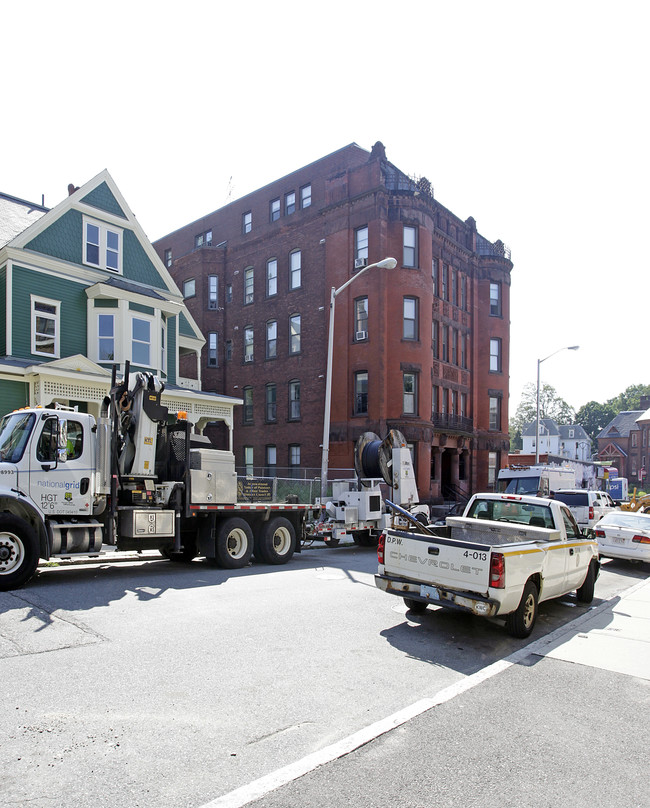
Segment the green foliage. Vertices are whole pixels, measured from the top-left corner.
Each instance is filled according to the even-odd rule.
[[[600,404],[594,401],[591,401],[581,407],[576,414],[576,422],[582,426],[593,441],[595,441],[596,437],[618,413],[618,410],[613,407],[609,402],[605,404]]]
[[[558,424],[568,424],[575,423],[575,410],[563,399],[557,393],[554,387],[548,384],[542,384],[540,390],[540,419],[551,418]],[[511,437],[518,432],[521,433],[525,424],[535,421],[537,416],[537,397],[536,384],[529,383],[524,386],[521,400],[514,415],[510,421],[510,431]]]
[[[616,413],[641,409],[640,400],[642,395],[650,395],[650,385],[636,384],[628,387],[625,391],[614,398],[609,400],[606,404],[611,404]]]

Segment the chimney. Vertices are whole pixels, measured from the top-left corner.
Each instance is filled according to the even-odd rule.
[[[79,190],[79,186],[75,187],[71,182],[68,186],[68,194],[71,195],[78,190]]]

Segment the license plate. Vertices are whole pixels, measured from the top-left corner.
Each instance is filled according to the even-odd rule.
[[[435,587],[430,586],[426,585],[421,585],[421,596],[427,598],[431,600],[441,600],[439,590]]]
[[[623,544],[625,543],[625,539],[622,537],[613,537],[614,544],[615,543],[619,544]]]

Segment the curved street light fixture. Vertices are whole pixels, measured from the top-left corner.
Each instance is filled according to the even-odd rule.
[[[331,407],[332,365],[335,304],[336,297],[342,293],[351,283],[355,281],[370,269],[377,268],[394,269],[397,265],[396,258],[388,257],[380,261],[366,266],[338,288],[331,287],[327,361],[324,421],[322,448],[321,485],[321,508],[324,504],[327,493],[327,478],[328,472],[330,419]]]
[[[540,369],[541,363],[545,361],[560,352],[565,350],[569,350],[573,351],[578,350],[580,346],[577,345],[573,346],[567,346],[559,349],[544,358],[537,360],[537,380],[536,403],[536,429],[535,452],[535,465],[539,464],[539,442],[540,420]]]

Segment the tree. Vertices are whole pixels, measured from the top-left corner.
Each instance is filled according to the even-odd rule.
[[[650,395],[650,385],[638,384],[628,386],[625,391],[614,398],[610,399],[607,403],[613,407],[616,414],[620,412],[639,410],[641,409],[640,401],[642,395]]]
[[[594,443],[597,436],[617,414],[619,411],[609,402],[605,404],[600,404],[595,401],[590,401],[579,409],[576,414],[576,423],[580,424],[585,430]]]
[[[554,387],[548,384],[542,384],[540,388],[540,419],[550,418],[559,424],[568,424],[575,423],[575,410],[563,399],[557,393]],[[523,388],[521,401],[510,423],[511,431],[522,431],[525,424],[536,421],[537,413],[537,395],[536,384],[528,383]]]

